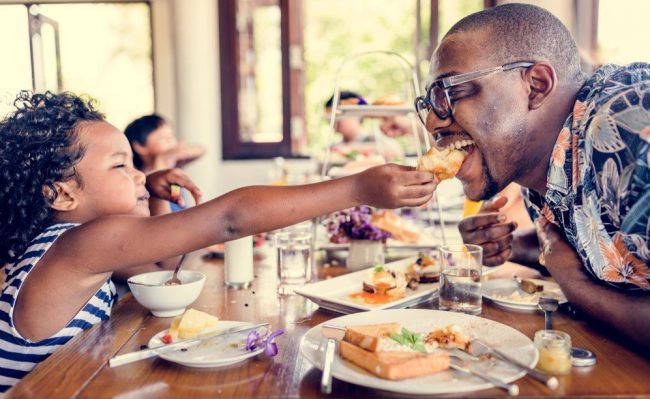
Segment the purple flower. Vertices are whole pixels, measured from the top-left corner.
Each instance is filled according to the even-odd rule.
[[[275,338],[284,333],[283,329],[279,329],[272,332],[268,328],[262,335],[256,330],[250,332],[247,338],[245,349],[249,351],[253,351],[259,347],[264,347],[264,351],[267,356],[272,357],[278,354],[278,348],[275,342]]]
[[[347,242],[351,239],[370,240],[382,241],[390,237],[390,233],[380,229],[372,224],[372,208],[366,205],[351,208],[334,213],[325,223],[326,228],[330,234],[330,241],[341,243]]]

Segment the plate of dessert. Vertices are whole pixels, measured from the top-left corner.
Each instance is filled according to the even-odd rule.
[[[294,289],[295,293],[307,298],[326,309],[341,313],[349,313],[374,310],[400,308],[404,308],[428,301],[436,297],[438,292],[439,265],[429,254],[421,254],[417,257],[412,257],[366,269],[310,284]]]
[[[558,300],[559,304],[567,303],[567,299],[561,290],[558,284],[552,281],[537,279],[526,279],[528,286],[537,287],[530,292],[526,292],[518,282],[513,279],[495,279],[482,282],[481,292],[483,296],[499,306],[512,310],[529,312],[539,310],[538,306],[539,298],[544,296],[553,298]]]
[[[251,351],[245,349],[249,331],[240,333],[231,334],[221,337],[211,338],[197,345],[188,348],[160,354],[159,357],[168,361],[191,367],[203,368],[208,367],[222,367],[238,363],[255,356],[265,350],[262,346]],[[157,348],[173,342],[194,338],[200,335],[229,329],[240,326],[246,327],[254,324],[238,321],[225,321],[204,312],[189,308],[184,314],[175,318],[172,322],[170,328],[162,331],[153,336],[148,343],[148,348]]]
[[[491,388],[494,386],[475,376],[454,370],[454,366],[481,372],[509,384],[525,375],[520,369],[488,357],[474,360],[462,354],[472,346],[472,340],[477,339],[523,363],[532,367],[538,362],[538,354],[533,343],[528,337],[512,327],[487,319],[460,313],[421,309],[402,309],[352,314],[336,318],[310,329],[303,337],[300,343],[301,354],[315,367],[322,369],[325,347],[322,332],[323,324],[345,329],[345,336],[338,344],[338,350],[332,365],[332,373],[335,378],[354,384],[378,390],[414,395],[430,395],[448,393],[459,393]]]

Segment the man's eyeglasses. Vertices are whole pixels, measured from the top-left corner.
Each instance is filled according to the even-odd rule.
[[[432,109],[440,120],[444,120],[448,118],[452,115],[451,100],[449,94],[449,89],[454,86],[462,84],[500,72],[511,70],[517,68],[527,68],[534,65],[534,62],[514,62],[495,67],[481,70],[442,78],[433,82],[426,91],[426,95],[415,98],[415,107],[421,121],[426,127],[426,121],[429,113]]]

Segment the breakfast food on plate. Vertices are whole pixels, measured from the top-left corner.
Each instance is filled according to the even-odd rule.
[[[425,155],[422,156],[418,161],[417,170],[428,171],[434,174],[438,180],[444,180],[454,177],[458,172],[467,154],[467,152],[461,149],[451,148],[446,148],[442,150],[439,150],[432,146]]]
[[[462,350],[467,350],[470,344],[470,339],[457,325],[450,325],[443,328],[432,331],[425,336],[424,341],[426,345],[436,345],[441,348],[458,348]]]
[[[438,343],[426,344],[421,333],[414,333],[401,327],[399,323],[385,323],[373,325],[351,326],[346,327],[346,333],[340,346],[340,353],[341,357],[370,372],[382,378],[393,380],[398,380],[417,377],[447,370],[450,365],[450,359],[447,353],[438,351]]]
[[[216,317],[204,312],[193,309],[188,309],[183,315],[175,317],[169,329],[168,335],[172,342],[181,339],[188,339],[193,338],[200,334],[210,327],[215,326],[219,319]]]
[[[424,284],[438,282],[440,279],[440,263],[437,254],[428,254],[420,252],[416,261],[407,268],[407,273],[416,273],[419,277],[419,282]]]
[[[405,103],[403,99],[397,95],[391,94],[393,95],[387,95],[379,98],[372,103],[372,105],[389,106],[397,106],[404,105]]]
[[[377,266],[368,272],[362,283],[362,291],[350,294],[350,297],[354,300],[369,304],[381,304],[406,297],[406,287],[413,289],[417,288],[417,277],[411,274],[407,276],[403,271],[397,270],[391,270],[383,266]]]
[[[387,210],[381,210],[372,214],[372,221],[373,225],[381,229],[390,233],[395,240],[401,241],[407,243],[417,243],[420,238],[420,231],[414,224],[402,218],[393,211]]]

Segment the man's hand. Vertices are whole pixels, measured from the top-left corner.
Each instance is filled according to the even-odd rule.
[[[151,195],[161,199],[178,203],[181,206],[185,206],[185,202],[182,196],[173,194],[172,191],[173,184],[186,189],[191,193],[196,203],[200,203],[202,194],[200,190],[181,169],[167,169],[151,173],[146,176],[146,187]]]
[[[556,225],[547,220],[544,216],[540,216],[535,222],[540,248],[544,261],[544,265],[555,278],[559,280],[569,277],[573,278],[580,277],[587,277],[583,272],[575,273],[582,270],[583,265],[581,260],[573,247],[569,244],[560,228]]]
[[[510,257],[512,250],[513,231],[517,228],[516,222],[506,222],[506,215],[498,211],[507,203],[507,197],[499,196],[483,204],[478,214],[463,219],[459,224],[459,229],[464,243],[479,245],[483,248],[483,263],[488,266],[496,266],[504,263]]]
[[[349,177],[356,181],[351,188],[359,198],[361,203],[381,208],[391,209],[406,206],[418,206],[427,202],[431,199],[438,182],[430,172],[417,171],[412,167],[402,166],[394,164],[384,164]]]

